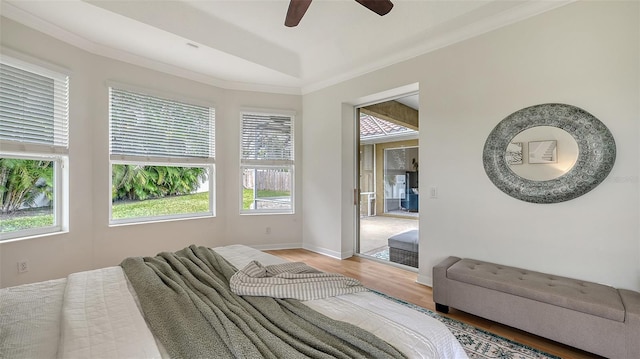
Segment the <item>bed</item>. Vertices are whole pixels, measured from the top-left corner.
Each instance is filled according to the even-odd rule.
[[[219,304],[207,309],[220,324],[213,325],[211,318],[192,320],[187,304],[171,304],[185,299],[175,294],[185,292],[184,288],[174,288],[167,292],[159,291],[158,287],[170,282],[161,272],[155,280],[145,276],[141,257],[124,260],[123,265],[72,274],[66,278],[0,289],[0,358],[125,358],[210,357],[225,357],[228,353],[217,352],[221,347],[232,347],[233,357],[399,357],[387,350],[386,344],[400,353],[400,357],[417,358],[467,358],[466,354],[455,338],[442,323],[416,310],[366,289],[358,290],[348,289],[346,294],[325,295],[321,298],[305,300],[275,299],[270,297],[242,296],[226,293],[219,296],[250,301],[266,300],[246,323],[237,324],[236,319],[247,315],[237,312],[237,305]],[[210,249],[212,261],[221,258],[236,272],[253,264],[276,267],[288,263],[277,257],[243,245],[232,245]],[[306,313],[313,325],[298,322],[299,317],[282,319],[288,325],[299,326],[293,333],[283,333],[276,305],[285,305],[288,311]],[[334,340],[325,333],[314,332],[324,325],[324,330],[348,341],[335,347],[324,347]],[[233,328],[247,326],[248,339],[224,327],[234,322]],[[281,341],[287,342],[286,348],[264,349],[260,345],[272,345]],[[196,298],[194,302],[217,301],[204,294],[204,298]],[[174,346],[194,351],[179,355]],[[266,318],[266,327],[256,327],[255,320],[264,322]],[[197,287],[201,285],[187,282],[186,287]],[[214,326],[212,335],[203,328]],[[213,287],[230,285],[212,283]],[[167,322],[158,327],[157,321]],[[222,307],[229,311],[223,314]],[[315,327],[306,332],[308,326]]]

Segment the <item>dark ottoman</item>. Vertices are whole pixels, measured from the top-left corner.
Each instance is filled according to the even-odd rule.
[[[388,243],[390,250],[390,261],[418,268],[418,230],[410,230],[405,232],[400,233],[388,238]]]

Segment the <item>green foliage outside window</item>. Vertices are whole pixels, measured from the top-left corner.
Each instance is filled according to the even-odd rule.
[[[147,166],[140,165],[120,164],[113,165],[112,180],[112,201],[125,200],[144,200],[154,198],[159,198],[169,196],[189,194],[197,190],[201,182],[205,182],[208,176],[206,168],[194,167]]]
[[[0,213],[5,214],[11,213],[26,207],[31,207],[37,204],[34,202],[42,195],[50,201],[53,197],[53,161],[7,158],[0,158]]]

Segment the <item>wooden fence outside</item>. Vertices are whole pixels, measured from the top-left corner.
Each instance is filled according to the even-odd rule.
[[[281,172],[270,170],[258,170],[248,169],[243,171],[242,181],[244,188],[249,188],[253,189],[257,182],[257,190],[289,191],[291,190],[291,172]]]

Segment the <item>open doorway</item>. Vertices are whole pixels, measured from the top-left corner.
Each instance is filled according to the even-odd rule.
[[[390,100],[357,108],[358,173],[360,197],[356,244],[358,254],[391,263],[418,268],[419,179],[419,162],[418,93],[413,93]]]

